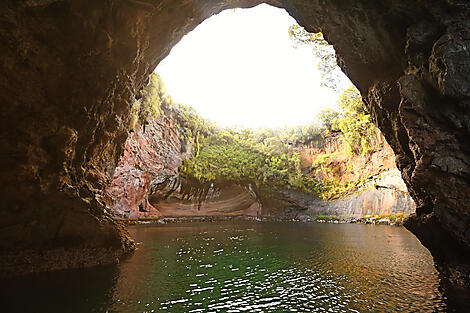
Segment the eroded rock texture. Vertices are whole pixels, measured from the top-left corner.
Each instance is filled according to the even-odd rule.
[[[220,216],[227,217],[241,216],[246,217],[260,217],[262,214],[262,205],[260,204],[256,194],[251,190],[249,186],[243,186],[229,183],[209,186],[205,189],[198,186],[192,189],[190,183],[178,178],[176,180],[168,181],[166,186],[161,188],[153,193],[150,197],[150,201],[158,210],[162,217],[216,217]]]
[[[369,139],[370,151],[366,153],[356,154],[350,152],[348,145],[340,133],[334,133],[328,136],[320,136],[310,142],[303,144],[297,144],[292,147],[293,152],[299,153],[301,157],[301,166],[305,174],[316,179],[318,181],[329,181],[334,180],[340,183],[348,183],[365,180],[370,176],[374,176],[383,172],[396,169],[395,155],[383,136],[378,130]]]
[[[342,184],[358,182],[358,187],[348,190],[337,199],[330,199],[330,201],[321,201],[306,196],[288,192],[284,195],[303,210],[295,210],[294,206],[285,214],[306,215],[333,215],[355,219],[361,218],[365,216],[407,214],[415,212],[415,203],[409,194],[406,186],[396,165],[394,152],[385,140],[381,133],[377,132],[370,140],[372,151],[364,154],[356,155],[349,152],[347,143],[343,139],[342,135],[338,134],[314,140],[306,145],[298,145],[292,148],[301,155],[303,172],[321,182],[330,181],[335,181]],[[319,165],[318,160],[322,160]]]
[[[394,169],[375,175],[360,185],[358,189],[343,197],[328,201],[323,201],[309,195],[287,191],[283,192],[280,200],[284,203],[291,204],[284,207],[284,215],[296,218],[301,220],[310,217],[317,217],[321,215],[334,216],[342,220],[349,221],[357,221],[368,217],[383,216],[401,216],[410,214],[415,212],[415,204],[410,196],[398,170]]]
[[[193,142],[186,142],[184,131],[177,119],[177,113],[165,106],[161,113],[144,127],[138,124],[130,134],[125,145],[125,150],[115,170],[113,180],[107,190],[109,194],[106,203],[118,216],[129,218],[156,217],[160,216],[160,212],[149,202],[149,195],[161,185],[166,185],[178,177],[178,169],[183,160],[191,158],[193,154]]]
[[[38,0],[34,1],[3,1],[0,6],[0,55],[1,145],[2,149],[0,171],[2,207],[1,213],[2,256],[8,254],[11,258],[2,258],[2,273],[8,272],[10,261],[25,251],[59,251],[53,249],[112,249],[111,257],[96,254],[94,262],[76,262],[74,257],[67,265],[54,265],[54,257],[38,253],[38,263],[51,264],[39,268],[47,269],[110,261],[132,247],[125,234],[106,209],[102,196],[122,152],[127,135],[129,110],[135,95],[156,65],[182,36],[207,17],[226,8],[251,6],[262,2],[258,0],[193,1],[189,0],[129,1]],[[465,0],[404,0],[370,1],[366,0],[336,1],[278,0],[269,3],[286,8],[309,31],[322,31],[337,50],[339,64],[361,91],[380,128],[397,155],[397,164],[418,206],[417,214],[407,225],[431,251],[446,276],[465,285],[469,282],[470,213],[469,146],[470,76],[469,39],[470,4]],[[22,262],[16,268],[27,268],[28,261]]]

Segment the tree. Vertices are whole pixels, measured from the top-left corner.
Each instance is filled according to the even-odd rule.
[[[342,133],[352,153],[359,154],[371,151],[370,140],[376,131],[377,130],[375,126],[371,121],[371,117],[368,113],[361,96],[357,89],[353,85],[343,92],[338,103],[342,110],[341,117],[335,118],[333,128],[339,129]]]
[[[312,49],[315,56],[319,59],[318,68],[322,75],[322,80],[321,85],[332,89],[339,92],[339,85],[344,75],[338,66],[336,60],[336,54],[334,48],[324,38],[322,33],[309,33],[302,27],[298,25],[291,25],[288,31],[290,37],[294,44],[294,47],[301,46],[310,46]]]
[[[335,131],[339,131],[338,130],[336,126],[335,128],[336,122],[340,117],[340,113],[331,109],[325,109],[321,111],[320,112],[317,117],[320,122],[322,126],[327,132],[327,134],[329,134]]]

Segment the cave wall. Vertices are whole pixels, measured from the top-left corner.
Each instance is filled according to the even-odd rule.
[[[129,110],[136,94],[155,67],[184,35],[206,18],[226,8],[254,6],[262,0],[208,1],[177,0],[147,1],[19,0],[0,3],[0,70],[0,100],[3,105],[0,117],[1,153],[0,173],[2,205],[0,213],[1,252],[11,257],[2,258],[2,273],[25,267],[24,272],[110,262],[133,248],[125,231],[107,210],[103,200],[103,193],[111,179],[128,134]],[[470,4],[464,0],[390,0],[373,2],[364,0],[336,1],[279,0],[268,3],[284,8],[310,31],[321,31],[336,49],[340,66],[360,90],[379,127],[397,155],[397,164],[417,205],[417,214],[406,224],[431,251],[446,276],[465,285],[469,278],[470,216],[469,144],[470,74]],[[112,246],[112,257],[100,255],[77,263],[72,255],[65,264],[58,264],[52,252],[39,254],[34,251],[67,251],[86,249],[105,250]],[[37,263],[49,264],[35,269],[26,261],[25,252],[38,256]],[[13,261],[20,265],[8,267]]]

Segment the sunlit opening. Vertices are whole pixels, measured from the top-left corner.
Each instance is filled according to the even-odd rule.
[[[160,63],[156,70],[161,76],[169,94],[177,102],[192,106],[198,113],[222,126],[237,126],[254,128],[302,125],[312,122],[322,109],[334,107],[341,91],[351,84],[348,78],[341,72],[336,91],[321,85],[322,75],[318,66],[320,60],[312,51],[312,45],[296,45],[289,34],[289,27],[297,23],[285,10],[266,5],[260,5],[250,9],[227,10],[206,20],[193,31],[184,37],[172,50],[169,56]]]

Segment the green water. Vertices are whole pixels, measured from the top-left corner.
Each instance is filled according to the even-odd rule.
[[[409,232],[402,228],[385,226],[345,224],[219,222],[215,223],[194,223],[157,226],[136,226],[129,229],[138,244],[137,251],[118,265],[84,270],[42,274],[2,283],[3,312],[460,312],[466,312],[465,301],[443,288],[430,255]]]

